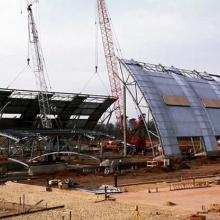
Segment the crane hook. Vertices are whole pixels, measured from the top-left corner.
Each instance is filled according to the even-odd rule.
[[[29,67],[30,63],[30,58],[27,58],[27,64]]]

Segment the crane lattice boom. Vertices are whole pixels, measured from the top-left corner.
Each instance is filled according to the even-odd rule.
[[[113,38],[112,30],[110,22],[110,18],[109,18],[105,2],[104,0],[97,0],[99,16],[99,20],[103,44],[105,56],[110,83],[111,89],[112,94],[117,100],[114,105],[115,105],[116,118],[119,125],[121,126],[122,124],[121,116],[122,116],[123,103],[123,99],[121,85],[119,78],[118,79],[119,74],[117,62],[117,58],[115,52]]]
[[[50,113],[50,107],[47,95],[48,90],[44,72],[44,61],[42,51],[39,40],[38,32],[37,31],[35,22],[31,6],[33,4],[29,4],[27,8],[28,12],[28,22],[29,38],[29,42],[31,46],[32,59],[35,77],[37,88],[40,91],[38,95],[38,99],[40,112],[41,121],[43,128],[50,128],[52,127],[51,120],[47,117]]]

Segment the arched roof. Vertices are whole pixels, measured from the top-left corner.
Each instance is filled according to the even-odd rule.
[[[220,87],[219,76],[210,74],[203,72],[192,71],[159,65],[148,64],[131,60],[123,60],[123,62],[136,81],[148,104],[157,127],[164,150],[165,155],[178,155],[180,152],[177,141],[177,137],[202,137],[204,141],[205,147],[207,152],[217,151],[217,146],[216,137],[220,135]]]

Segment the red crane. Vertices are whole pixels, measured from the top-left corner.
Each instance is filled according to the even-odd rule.
[[[114,104],[116,117],[117,122],[120,127],[122,127],[122,123],[123,101],[123,97],[122,92],[121,83],[119,79],[117,59],[114,46],[112,29],[111,27],[110,18],[107,9],[106,5],[105,0],[97,0],[99,17],[99,22],[101,31],[102,39],[104,50],[107,67],[110,84],[111,88],[111,92],[113,97],[117,98],[117,100]]]

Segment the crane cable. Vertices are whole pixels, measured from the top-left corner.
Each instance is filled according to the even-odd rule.
[[[95,3],[95,24],[94,22],[95,26],[95,57],[94,55],[95,59],[95,67],[93,75],[91,76],[85,84],[83,88],[80,93],[82,93],[87,87],[94,77],[97,75],[97,76],[100,80],[100,81],[102,84],[108,95],[110,95],[110,93],[105,83],[104,82],[104,81],[99,73],[99,49],[98,51],[99,46],[98,29],[98,17],[97,6]]]
[[[95,72],[98,73],[98,69],[99,63],[98,64],[99,58],[98,47],[99,43],[98,34],[98,13],[96,9],[96,3],[95,5],[95,37],[94,35],[95,39]]]
[[[98,45],[97,40],[97,22],[95,19],[95,70],[93,74],[88,80],[85,84],[80,92],[81,93],[86,89],[91,81],[98,72],[98,58],[97,43]]]
[[[20,14],[22,15],[23,14],[22,5],[22,0],[20,0]]]
[[[9,89],[14,82],[20,77],[22,73],[24,73],[27,68],[29,64],[29,63],[28,59],[30,58],[28,58],[27,59],[27,64],[20,70],[22,71],[19,71],[13,79],[8,85],[6,88]],[[21,16],[23,14],[22,7],[22,0],[20,0],[20,10]],[[28,45],[28,51],[27,54],[28,52],[28,57],[29,57],[29,44]]]
[[[108,95],[110,95],[110,93],[105,83],[104,82],[104,81],[99,73],[99,34],[98,36],[99,31],[98,26],[99,28],[99,16],[97,8],[97,3],[95,3],[95,71],[97,74],[102,84]]]
[[[81,93],[86,89],[91,81],[97,73],[95,71],[93,74],[88,80],[85,84],[80,92]]]
[[[22,69],[22,70],[18,72],[18,73],[14,78],[8,85],[6,88],[9,89],[14,82],[19,78],[22,73],[24,73],[28,66],[28,64],[26,64]]]
[[[32,2],[35,2],[37,7],[36,8],[36,21],[38,28],[39,31],[38,32],[40,39],[42,39],[41,25],[40,12],[39,8],[40,2],[39,0],[35,0]],[[49,91],[52,91],[52,87],[49,75],[46,64],[44,56],[42,55],[42,60],[45,74],[47,82],[49,87]],[[43,53],[42,45],[40,45],[41,50],[41,54],[44,54]],[[39,40],[39,44],[41,44],[40,42]]]

